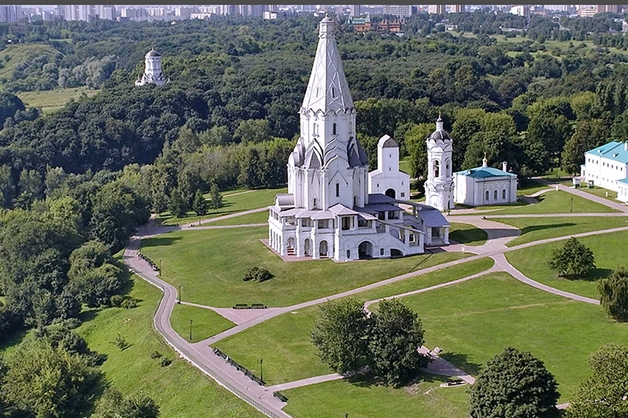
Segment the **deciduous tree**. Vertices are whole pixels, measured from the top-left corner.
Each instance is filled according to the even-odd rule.
[[[560,277],[571,278],[580,278],[586,276],[591,270],[595,268],[595,264],[593,252],[587,247],[576,239],[572,237],[565,242],[563,246],[552,251],[548,263],[551,269],[556,270]]]
[[[558,418],[560,414],[556,407],[556,403],[560,395],[557,389],[557,384],[555,378],[545,367],[542,361],[535,358],[528,352],[522,352],[514,348],[507,347],[503,352],[489,360],[484,368],[479,374],[474,385],[470,388],[469,401],[471,418]]]

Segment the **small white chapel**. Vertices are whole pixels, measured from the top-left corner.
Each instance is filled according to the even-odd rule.
[[[166,82],[161,69],[161,54],[153,49],[151,49],[145,56],[145,69],[143,74],[135,82],[135,86],[141,86],[152,83],[162,87]]]
[[[288,162],[288,193],[276,195],[274,206],[269,207],[269,233],[268,244],[278,255],[332,259],[339,261],[401,256],[424,253],[426,246],[449,245],[449,224],[438,208],[402,200],[409,199],[409,176],[399,171],[399,152],[397,143],[388,136],[383,136],[378,145],[378,169],[370,174],[367,157],[356,136],[356,112],[344,73],[335,38],[335,21],[328,16],[319,23],[319,40],[313,67],[300,113],[300,136]]]
[[[461,171],[455,173],[454,179],[455,189],[455,203],[459,203],[472,206],[495,205],[501,205],[515,203],[517,200],[517,175],[507,172],[507,162],[502,162],[502,170],[488,166],[486,157],[483,158],[483,166]]]

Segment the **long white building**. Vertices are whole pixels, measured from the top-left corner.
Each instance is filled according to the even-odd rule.
[[[317,259],[329,257],[339,261],[397,256],[423,253],[425,245],[439,245],[448,244],[449,225],[438,209],[418,204],[411,204],[413,214],[404,211],[397,200],[380,193],[368,194],[368,164],[367,157],[356,136],[356,112],[344,73],[335,38],[335,21],[326,16],[319,24],[319,41],[312,71],[303,103],[300,110],[300,136],[288,162],[288,193],[277,195],[273,206],[269,207],[269,247],[282,256],[293,255]]]
[[[581,166],[581,178],[588,182],[593,182],[594,185],[614,191],[618,194],[617,199],[628,203],[628,181],[627,177],[628,169],[628,142],[624,143],[613,141],[589,151],[585,153],[585,164]]]

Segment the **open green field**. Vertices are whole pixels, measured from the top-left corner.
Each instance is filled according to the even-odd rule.
[[[60,54],[60,52],[51,46],[43,43],[33,43],[31,44],[23,44],[7,45],[6,48],[0,51],[0,62],[4,65],[0,70],[0,79],[3,78],[9,79],[12,75],[15,67],[39,56],[46,55],[53,57],[58,54]]]
[[[17,95],[23,102],[27,108],[40,108],[45,113],[53,112],[63,107],[72,99],[76,100],[84,94],[89,97],[96,95],[99,91],[82,87],[75,88],[69,88],[44,91],[20,92]]]
[[[255,224],[264,223],[268,222],[269,214],[268,210],[265,211],[239,216],[222,220],[215,221],[204,225],[209,226],[217,226],[240,225]]]
[[[357,381],[353,383],[345,380],[328,382],[289,390],[282,392],[289,398],[288,403],[284,410],[295,417],[302,418],[325,418],[334,417],[343,418],[345,413],[352,418],[384,418],[397,417],[430,418],[438,417],[449,418],[463,418],[468,416],[466,386],[447,388],[440,388],[439,384],[445,381],[445,376],[422,375],[423,380],[411,386],[400,388],[386,387]]]
[[[330,295],[430,266],[462,258],[463,254],[451,253],[426,254],[394,259],[378,259],[346,263],[335,263],[332,259],[292,262],[285,262],[259,241],[268,237],[268,227],[251,227],[226,229],[177,231],[142,240],[142,251],[156,263],[161,263],[162,271],[161,277],[175,286],[182,286],[183,300],[209,306],[230,307],[237,303],[263,303],[269,306],[286,306]],[[242,281],[246,271],[253,266],[263,266],[276,276],[264,283]]]
[[[628,226],[628,217],[620,217],[559,217],[537,218],[492,218],[487,217],[487,219],[507,224],[515,227],[521,230],[521,235],[515,239],[505,244],[509,247],[544,239],[598,230],[608,229]]]
[[[126,394],[143,391],[158,403],[163,417],[197,417],[234,418],[251,417],[260,418],[265,416],[212,381],[201,372],[176,355],[172,350],[153,329],[153,313],[161,297],[161,292],[140,279],[136,278],[129,296],[140,301],[138,307],[133,309],[113,308],[87,312],[83,317],[84,322],[77,330],[86,339],[91,349],[108,356],[101,368],[105,374],[107,383]],[[161,367],[158,359],[151,359],[150,355],[155,351],[174,361],[168,367]],[[120,334],[131,346],[121,352],[112,342]]]
[[[506,253],[506,258],[511,264],[528,277],[532,279],[552,287],[580,295],[598,299],[599,295],[596,280],[607,276],[615,269],[622,267],[628,267],[628,260],[624,258],[628,247],[628,232],[617,232],[587,237],[578,238],[579,241],[589,247],[594,253],[596,268],[592,273],[589,280],[570,280],[558,278],[556,273],[547,266],[547,260],[552,250],[563,245],[564,241],[540,245]]]
[[[231,328],[236,325],[213,311],[208,309],[182,304],[175,304],[173,312],[170,321],[173,328],[179,335],[188,341],[193,342],[198,342]],[[192,338],[190,341],[190,327],[192,332]],[[192,319],[192,324],[189,323]]]
[[[472,225],[468,224],[451,222],[451,226],[449,238],[452,240],[462,244],[473,246],[483,245],[486,241],[488,237],[487,233],[483,230]]]
[[[567,213],[600,213],[619,212],[609,207],[563,191],[559,191],[546,192],[538,197],[539,203],[522,205],[502,206],[483,206],[477,208],[477,214],[485,214],[495,216],[509,214],[544,214]]]
[[[543,361],[550,372],[556,376],[562,401],[568,401],[574,390],[589,373],[588,356],[606,342],[628,344],[628,324],[609,320],[602,307],[571,300],[543,292],[517,281],[505,273],[494,273],[477,279],[425,293],[402,298],[423,320],[428,348],[438,346],[446,350],[442,356],[470,373],[475,374],[487,360],[509,346],[528,351]]]
[[[207,215],[199,217],[192,211],[188,212],[185,217],[177,218],[171,217],[169,212],[165,212],[158,215],[156,219],[158,224],[167,225],[178,225],[197,221],[200,219],[208,219],[229,214],[263,207],[273,205],[276,193],[287,193],[287,188],[269,189],[243,190],[231,191],[223,193],[223,206],[216,211],[210,209]],[[204,197],[208,198],[208,194]]]
[[[319,306],[313,306],[278,316],[220,341],[214,345],[250,370],[257,370],[259,366],[257,362],[260,358],[264,360],[264,379],[272,385],[330,373],[332,372],[316,355],[316,348],[310,343],[310,334],[320,310]],[[492,259],[484,258],[411,278],[375,289],[360,293],[354,297],[367,301],[425,288],[458,279],[483,271],[491,267],[493,263]]]

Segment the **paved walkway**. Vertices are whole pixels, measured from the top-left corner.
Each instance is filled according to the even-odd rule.
[[[215,222],[241,216],[257,213],[261,212],[268,211],[267,206],[262,208],[258,208],[245,211],[237,212],[230,214],[202,220],[181,225],[182,228],[190,228],[196,226],[197,229],[199,225],[209,223]]]
[[[628,206],[622,203],[612,201],[606,198],[597,196],[591,193],[586,192],[563,184],[559,184],[559,190],[561,190],[598,203],[620,211],[628,214]]]
[[[227,308],[218,308],[184,302],[186,304],[214,310],[236,324],[234,328],[197,343],[188,343],[172,329],[169,320],[176,298],[176,289],[159,278],[146,262],[136,256],[141,238],[175,230],[228,228],[267,225],[263,224],[193,227],[189,224],[178,227],[155,227],[152,222],[140,229],[138,236],[132,238],[125,252],[124,259],[131,269],[145,280],[163,290],[164,296],[155,315],[155,327],[172,347],[195,366],[240,397],[269,416],[276,417],[290,417],[280,409],[286,405],[271,395],[273,391],[293,388],[343,378],[337,374],[318,376],[268,387],[261,386],[249,379],[215,354],[209,345],[279,315],[355,294],[417,276],[485,257],[491,257],[496,264],[486,271],[453,281],[426,288],[400,294],[392,297],[401,297],[425,292],[477,278],[494,271],[506,271],[517,279],[540,290],[585,303],[600,304],[597,300],[552,288],[532,280],[513,267],[505,258],[504,253],[536,245],[564,240],[572,237],[581,237],[604,234],[628,230],[628,226],[546,239],[510,247],[504,245],[519,235],[520,231],[513,227],[487,219],[484,214],[469,215],[457,216],[449,219],[458,222],[469,223],[485,230],[488,236],[487,242],[480,246],[458,246],[478,255],[437,265],[336,294],[286,307],[257,310],[238,310]],[[601,217],[626,216],[628,210],[627,206],[572,188],[560,185],[560,189],[619,210],[623,213],[510,215],[491,215],[504,218],[533,217],[594,216]],[[475,378],[432,353],[433,360],[425,372],[459,377],[472,384]],[[202,224],[268,210],[266,207],[204,220]],[[366,307],[380,300],[367,301]],[[536,192],[540,195],[553,189]],[[428,348],[422,347],[427,353]],[[567,404],[560,405],[563,409]]]
[[[132,237],[124,253],[124,260],[133,272],[163,291],[164,295],[155,315],[154,320],[155,328],[164,338],[181,356],[235,394],[269,416],[276,418],[289,418],[290,416],[281,410],[286,404],[275,397],[268,389],[255,383],[220,357],[216,355],[210,347],[189,343],[175,332],[170,323],[170,318],[174,305],[177,300],[177,293],[175,288],[163,280],[159,279],[148,263],[137,256],[140,239],[136,237]]]
[[[323,375],[299,380],[273,386],[268,387],[268,390],[273,391],[278,391],[291,389],[299,387],[312,385],[314,384],[343,379],[344,377],[337,373],[332,373],[334,374]]]

